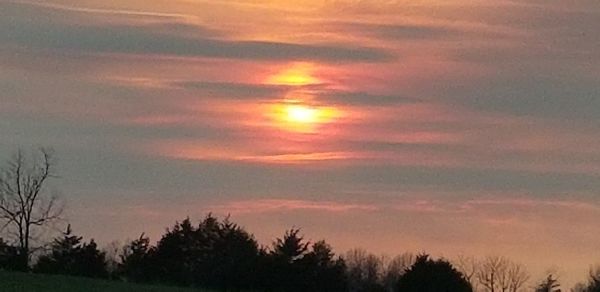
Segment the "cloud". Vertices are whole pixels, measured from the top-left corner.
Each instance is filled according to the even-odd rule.
[[[326,62],[375,62],[389,60],[394,57],[381,49],[343,45],[302,44],[264,41],[249,41],[218,39],[202,33],[202,27],[197,28],[200,33],[193,36],[181,34],[171,25],[162,28],[170,29],[170,33],[157,31],[155,26],[129,25],[72,25],[55,17],[49,18],[47,12],[38,8],[24,7],[18,5],[0,4],[0,42],[5,45],[10,44],[34,49],[68,51],[76,53],[95,54],[113,54],[158,55],[184,57],[259,60],[310,60]],[[64,13],[66,18],[71,15]]]
[[[344,91],[330,90],[332,91],[324,92],[318,97],[325,102],[337,104],[358,106],[362,105],[373,106],[383,106],[401,103],[411,103],[418,102],[420,100],[399,95],[384,95],[355,91]]]
[[[103,9],[93,8],[79,7],[64,5],[53,3],[43,3],[31,1],[7,0],[6,3],[17,4],[27,6],[33,6],[51,9],[94,14],[122,15],[131,16],[138,16],[156,18],[171,18],[175,19],[192,18],[192,16],[190,15],[171,13],[154,12],[119,9]]]
[[[545,74],[539,74],[535,76],[515,76],[507,72],[492,79],[487,78],[474,83],[472,85],[453,88],[446,88],[446,96],[464,104],[465,106],[484,111],[505,113],[517,116],[527,116],[557,119],[585,120],[587,124],[593,121],[600,122],[600,88],[594,78],[586,77],[573,78],[569,77],[557,77],[552,75],[563,74],[558,72]]]
[[[435,24],[405,23],[405,24],[380,23],[348,22],[336,22],[328,24],[335,29],[358,35],[362,35],[374,38],[391,41],[402,41],[447,40],[463,40],[467,39],[470,41],[480,39],[496,39],[512,37],[516,32],[499,27],[479,25],[457,25],[450,22]]]
[[[230,212],[233,214],[254,213],[277,212],[301,211],[343,212],[358,211],[375,211],[379,209],[377,206],[369,204],[363,204],[343,203],[331,201],[316,201],[304,200],[282,199],[262,199],[258,200],[235,201],[220,205],[215,205],[207,209],[219,212]]]
[[[290,89],[284,86],[276,86],[256,84],[237,83],[229,82],[216,82],[194,81],[177,81],[171,83],[171,85],[185,89],[198,92],[203,95],[214,96],[226,98],[237,99],[253,98],[256,99],[280,98]]]

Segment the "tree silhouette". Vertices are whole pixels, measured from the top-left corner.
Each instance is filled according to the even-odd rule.
[[[311,251],[304,255],[304,257],[300,260],[300,264],[304,266],[305,276],[305,280],[308,284],[308,291],[344,291],[347,289],[346,285],[345,270],[346,266],[342,258],[336,258],[330,245],[323,240],[314,243],[311,247]]]
[[[32,251],[31,242],[36,236],[38,231],[59,218],[62,209],[57,203],[57,198],[46,194],[45,186],[48,180],[55,177],[53,161],[51,151],[41,148],[38,155],[27,160],[20,149],[0,172],[0,221],[4,221],[1,229],[7,229],[9,234],[16,240],[20,259],[19,269],[24,270],[28,269]]]
[[[151,261],[153,250],[150,244],[149,238],[142,233],[138,239],[132,241],[127,245],[123,247],[123,250],[120,256],[121,262],[117,272],[128,280],[136,282],[149,282],[156,274],[155,270],[157,265]]]
[[[157,266],[160,270],[158,274],[160,280],[166,282],[179,285],[189,285],[200,281],[195,279],[197,276],[202,277],[202,265],[206,260],[208,253],[211,249],[215,241],[218,234],[218,221],[209,215],[201,224],[201,233],[193,226],[188,218],[177,224],[170,230],[168,230],[157,244],[156,251],[153,256]]]
[[[332,250],[331,246],[322,240],[311,244],[299,235],[300,230],[293,228],[285,232],[284,236],[276,240],[273,244],[271,252],[267,254],[266,262],[267,268],[263,277],[267,290],[272,291],[346,291],[345,265],[343,260],[335,255]]]
[[[525,284],[529,278],[529,275],[522,265],[514,263],[503,257],[491,256],[482,261],[479,266],[479,269],[476,275],[479,282],[483,287],[485,291],[494,292],[502,291],[515,292],[519,291]]]
[[[215,243],[210,263],[210,272],[207,276],[206,282],[212,286],[224,290],[246,288],[254,288],[257,284],[257,271],[259,252],[258,244],[252,235],[236,224],[231,222],[226,218],[220,225],[218,237]]]
[[[409,253],[405,253],[396,256],[384,265],[382,284],[386,291],[391,292],[395,291],[398,282],[401,276],[405,274],[406,270],[408,270],[414,263],[416,258],[413,254]]]
[[[479,284],[480,284],[477,278],[478,271],[480,270],[480,265],[478,260],[474,257],[468,257],[463,255],[459,255],[453,263],[457,270],[462,273],[465,278],[471,285],[474,291],[478,291]]]
[[[560,285],[560,284],[556,278],[551,274],[549,274],[546,279],[545,279],[535,288],[535,292],[561,292]]]
[[[15,247],[8,244],[0,237],[0,270],[6,269],[7,270],[15,270],[19,268],[20,261],[19,256],[18,248]]]
[[[347,274],[349,291],[354,292],[369,292],[386,291],[382,283],[381,278],[383,274],[383,258],[375,255],[368,253],[363,249],[354,249],[347,252],[344,257],[347,267]]]
[[[299,235],[300,230],[292,228],[286,232],[282,239],[277,239],[273,246],[272,256],[276,258],[285,262],[292,263],[305,255],[308,250],[309,242],[304,242],[304,238]]]
[[[227,218],[221,222],[210,214],[199,225],[193,226],[189,218],[177,223],[163,235],[155,247],[150,247],[148,239],[142,236],[129,244],[126,248],[122,258],[123,263],[121,269],[123,276],[136,281],[156,281],[185,286],[197,286],[227,290],[236,289],[249,289],[259,285],[259,260],[260,255],[258,244],[253,236]]]
[[[108,274],[106,268],[105,256],[103,252],[99,251],[96,244],[93,239],[88,243],[82,242],[82,237],[77,236],[72,234],[71,226],[69,225],[64,233],[62,238],[55,239],[52,245],[51,253],[40,257],[34,268],[34,272],[52,274],[60,274],[81,276],[90,277],[107,277]]]
[[[397,287],[397,291],[402,292],[471,292],[472,288],[470,284],[461,273],[456,270],[449,262],[441,259],[435,261],[430,259],[428,255],[419,255],[413,264],[400,279]]]
[[[589,271],[588,279],[587,283],[579,283],[573,291],[580,292],[600,292],[600,267],[595,267]]]
[[[300,230],[292,228],[286,231],[282,238],[277,238],[273,243],[272,250],[267,254],[268,258],[266,260],[267,269],[265,271],[269,277],[262,277],[266,280],[266,284],[269,289],[277,291],[307,291],[308,287],[306,280],[305,267],[300,261],[308,252],[310,243],[305,241],[303,237],[299,235]]]

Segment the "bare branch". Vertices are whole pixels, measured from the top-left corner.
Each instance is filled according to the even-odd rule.
[[[38,156],[27,161],[21,150],[17,151],[4,169],[0,171],[0,215],[1,231],[7,230],[9,235],[13,236],[18,243],[19,251],[28,260],[35,249],[30,246],[30,241],[34,239],[36,232],[35,228],[45,228],[51,222],[59,219],[62,213],[62,208],[57,203],[58,198],[51,196],[47,201],[44,190],[47,180],[54,177],[53,170],[52,153],[49,149],[40,148]],[[26,267],[28,262],[22,263]]]

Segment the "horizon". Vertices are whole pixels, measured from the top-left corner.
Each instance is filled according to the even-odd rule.
[[[600,117],[600,2],[584,0],[560,3],[533,0],[365,1],[288,1],[120,0],[58,0],[38,1],[0,0],[0,168],[21,147],[27,154],[40,146],[54,148],[59,178],[52,180],[47,191],[58,193],[66,203],[65,217],[77,233],[105,244],[132,239],[144,231],[155,243],[164,229],[189,216],[195,223],[211,212],[221,218],[228,215],[266,245],[292,227],[300,227],[308,240],[326,239],[339,255],[358,246],[376,254],[427,253],[443,257],[502,255],[527,266],[535,283],[550,269],[557,272],[565,288],[583,280],[591,266],[600,263]]]

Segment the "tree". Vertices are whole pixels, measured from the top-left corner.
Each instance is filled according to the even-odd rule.
[[[150,239],[142,233],[138,239],[132,241],[124,247],[120,256],[121,263],[118,268],[118,274],[122,275],[125,279],[136,282],[144,282],[149,281],[154,278],[155,273],[153,272],[156,267],[151,261],[154,250],[150,245]]]
[[[561,292],[560,285],[560,284],[556,278],[551,274],[549,274],[546,279],[545,279],[540,283],[538,285],[535,289],[535,292]]]
[[[262,278],[265,279],[265,288],[269,291],[347,291],[346,282],[345,265],[344,260],[335,255],[330,245],[323,240],[318,241],[312,244],[299,234],[300,230],[292,228],[285,233],[283,237],[278,239],[274,242],[271,250],[267,255],[265,263],[266,267],[263,272]]]
[[[262,272],[266,274],[262,278],[266,280],[265,284],[269,289],[277,291],[308,291],[308,286],[306,280],[305,266],[300,262],[309,251],[310,242],[304,240],[304,237],[300,235],[300,229],[291,229],[286,231],[282,238],[277,238],[273,243],[271,251],[267,254],[266,269]]]
[[[385,288],[387,292],[392,292],[396,290],[396,286],[401,276],[414,264],[415,260],[415,256],[410,253],[405,253],[396,256],[384,265],[383,277],[382,281]]]
[[[102,250],[105,255],[106,265],[106,269],[110,278],[113,279],[119,277],[119,268],[121,263],[120,258],[121,253],[123,250],[123,245],[118,241],[112,241],[103,247]]]
[[[334,257],[335,255],[332,250],[332,247],[323,240],[315,242],[311,247],[311,250],[300,260],[299,264],[305,268],[301,270],[305,273],[304,277],[305,282],[309,284],[306,291],[347,291],[345,272],[346,267],[343,259]]]
[[[587,283],[581,283],[577,284],[577,285],[573,291],[582,292],[600,292],[600,267],[596,267],[591,269],[590,270]]]
[[[477,277],[479,282],[483,286],[486,291],[494,292],[501,291],[505,291],[509,288],[504,285],[505,280],[508,261],[506,258],[493,256],[495,257],[487,257],[481,264],[477,273]]]
[[[227,216],[220,225],[217,239],[212,250],[210,260],[208,263],[209,267],[205,280],[208,285],[216,288],[228,291],[231,289],[245,289],[256,288],[257,282],[257,268],[259,261],[259,251],[258,244],[252,235],[236,224],[230,221]]]
[[[39,273],[73,275],[78,276],[104,278],[108,276],[106,265],[105,254],[97,249],[97,245],[92,238],[89,243],[82,242],[82,237],[78,236],[72,234],[72,230],[69,224],[62,238],[55,239],[52,245],[50,254],[42,255],[34,267],[33,271]]]
[[[55,178],[54,165],[51,151],[43,148],[28,161],[20,149],[0,172],[0,220],[4,221],[3,228],[7,230],[10,236],[14,237],[18,247],[20,261],[19,268],[23,270],[28,269],[32,251],[31,242],[38,234],[40,230],[59,218],[63,209],[57,203],[57,198],[47,194],[46,185],[49,179]]]
[[[278,239],[274,242],[273,247],[272,255],[277,258],[289,263],[293,262],[304,256],[307,251],[310,244],[309,242],[304,242],[304,238],[299,235],[300,229],[296,229],[292,228],[286,232],[282,239]]]
[[[493,292],[517,292],[523,287],[529,278],[529,275],[525,269],[521,264],[514,263],[503,257],[491,256],[482,261],[477,272],[476,276],[479,282],[484,288],[486,291]]]
[[[479,282],[477,280],[477,273],[479,269],[479,264],[478,260],[474,257],[467,257],[460,254],[454,262],[454,265],[458,271],[462,273],[465,278],[471,285],[474,291],[478,291]]]
[[[205,264],[208,258],[208,254],[212,249],[217,239],[219,226],[217,220],[213,217],[209,215],[197,228],[193,226],[189,218],[184,219],[181,223],[177,222],[174,227],[166,232],[158,242],[155,251],[152,255],[152,260],[157,266],[159,270],[157,274],[159,280],[172,284],[188,286],[196,282],[203,282],[199,277],[205,277],[205,273],[208,269]]]
[[[15,247],[8,244],[0,237],[0,270],[14,270],[18,269],[19,261],[18,252],[18,248]]]
[[[147,239],[143,237],[133,242],[127,247],[123,259],[123,274],[128,278],[138,281],[159,281],[182,286],[196,286],[226,290],[234,289],[249,289],[254,288],[258,281],[258,275],[259,252],[258,245],[253,236],[227,218],[221,222],[210,214],[196,226],[192,224],[189,218],[177,223],[163,235],[155,247],[150,247]]]
[[[510,263],[508,270],[507,280],[508,282],[509,292],[516,292],[520,290],[525,284],[529,279],[530,276],[523,265],[516,263]]]
[[[472,287],[462,274],[458,271],[447,261],[441,259],[433,261],[428,255],[419,255],[413,264],[400,279],[397,287],[397,291],[402,292],[472,292]]]
[[[368,292],[385,291],[381,278],[382,278],[384,267],[383,262],[383,258],[366,252],[364,249],[354,249],[347,252],[344,258],[347,266],[347,274],[349,289],[352,292]]]

